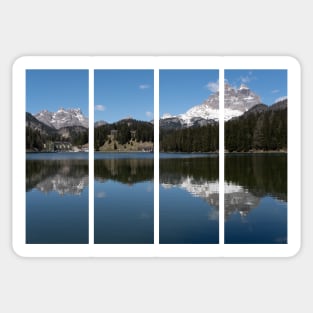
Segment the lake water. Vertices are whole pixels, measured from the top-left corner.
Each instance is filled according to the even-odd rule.
[[[95,153],[95,195],[94,210],[95,244],[152,244],[154,241],[154,212],[153,205],[154,189],[153,185],[154,171],[153,153]]]
[[[88,244],[88,153],[26,153],[26,242],[30,244]],[[225,162],[225,244],[246,244],[250,243],[263,244],[287,243],[287,154],[226,154]],[[95,153],[94,212],[94,236],[96,244],[152,244],[154,233],[154,186],[154,170],[153,153]],[[159,231],[161,244],[217,244],[219,240],[219,213],[218,154],[166,154],[160,153],[160,186]]]
[[[270,244],[287,243],[287,154],[230,154],[225,156],[225,243],[230,244],[253,244]]]
[[[215,244],[219,242],[219,186],[218,182],[219,170],[218,155],[214,154],[176,154],[160,153],[160,204],[159,231],[161,244]]]
[[[88,244],[88,153],[26,153],[26,242],[30,244]]]

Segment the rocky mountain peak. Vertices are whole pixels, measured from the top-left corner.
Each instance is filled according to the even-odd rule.
[[[88,118],[84,116],[80,108],[71,108],[67,109],[61,108],[56,112],[50,112],[46,110],[41,111],[35,115],[34,115],[36,119],[50,127],[57,129],[64,128],[62,127],[77,126],[81,126],[87,128],[88,128]]]
[[[195,122],[199,125],[204,125],[207,123],[217,122],[219,117],[219,92],[217,91],[209,96],[204,102],[191,108],[184,113],[174,116],[168,114],[164,114],[160,121],[161,125],[167,125],[166,121],[177,124],[177,120],[181,126],[184,127],[194,126]],[[261,98],[257,94],[250,90],[248,86],[242,83],[238,89],[225,82],[224,89],[224,115],[225,121],[232,119],[234,117],[238,117],[256,105],[261,103]]]

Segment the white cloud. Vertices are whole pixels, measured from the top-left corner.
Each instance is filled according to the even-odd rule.
[[[275,89],[270,92],[274,94],[277,93],[281,90]]]
[[[106,109],[107,108],[103,105],[95,105],[95,110],[98,111],[105,111]]]
[[[219,81],[215,81],[217,82],[209,82],[206,86],[207,89],[212,92],[217,92],[219,89]]]
[[[240,78],[241,82],[245,84],[250,82],[251,80],[252,79],[248,76],[244,76],[246,77],[241,76]]]
[[[145,89],[149,89],[150,87],[150,85],[146,84],[141,84],[140,86],[139,84],[139,89],[144,90]]]
[[[148,118],[149,118],[153,117],[153,113],[149,111],[148,111],[145,113]]]
[[[248,75],[244,76],[240,76],[240,79],[239,79],[241,83],[246,84],[247,84],[253,80],[254,80],[257,78],[251,75],[253,75],[252,71],[250,71],[249,70]]]

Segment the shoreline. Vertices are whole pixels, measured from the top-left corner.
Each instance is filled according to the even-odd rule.
[[[110,151],[94,151],[94,153],[118,153],[116,154],[123,153],[145,153],[147,154],[152,153],[153,155],[154,151],[133,151],[135,150],[129,151],[119,151],[114,150]]]
[[[279,151],[275,150],[266,151],[260,150],[256,150],[258,151],[250,151],[242,152],[234,151],[230,152],[228,151],[224,151],[225,156],[226,155],[245,154],[288,154],[288,151],[282,150]],[[123,153],[146,153],[144,154],[154,153],[154,151],[141,151],[143,150],[135,151],[134,150],[128,151],[119,151],[114,150],[110,151],[94,151],[94,153],[114,153],[118,154]],[[58,153],[88,153],[88,151],[53,151],[55,152],[47,151],[26,151],[26,153],[49,153],[53,154]],[[175,154],[215,154],[219,155],[219,152],[175,152],[169,152],[161,151],[158,153]]]
[[[288,151],[284,150],[270,150],[266,151],[262,150],[256,150],[254,151],[239,152],[237,151],[228,152],[230,151],[225,151],[224,154],[288,154]]]
[[[280,151],[274,150],[265,151],[261,150],[258,150],[254,151],[241,151],[243,152],[235,151],[230,152],[228,151],[224,151],[225,156],[227,154],[288,154],[288,152],[284,150],[278,150]],[[219,154],[219,152],[175,152],[170,152],[160,151],[160,153],[177,154]]]

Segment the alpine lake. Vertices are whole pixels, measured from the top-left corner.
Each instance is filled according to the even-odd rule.
[[[245,153],[241,154],[225,154],[224,209],[224,244],[282,244],[287,243],[287,154],[271,153],[258,153],[252,154]],[[160,244],[214,244],[219,243],[219,165],[218,154],[192,154],[160,153]]]
[[[88,244],[89,213],[88,209],[89,203],[89,192],[88,153],[27,153],[26,158],[26,242],[30,244]],[[142,244],[153,243],[154,230],[153,199],[153,185],[154,171],[153,153],[95,153],[94,168],[94,244]]]
[[[26,153],[26,244],[88,244],[89,206],[88,153]],[[276,244],[287,243],[287,154],[225,154],[225,192],[224,196],[225,244]],[[94,167],[94,244],[154,244],[154,168],[153,153],[107,153],[95,152]],[[217,154],[160,153],[159,180],[160,184],[159,213],[159,244],[219,244],[219,159]]]

